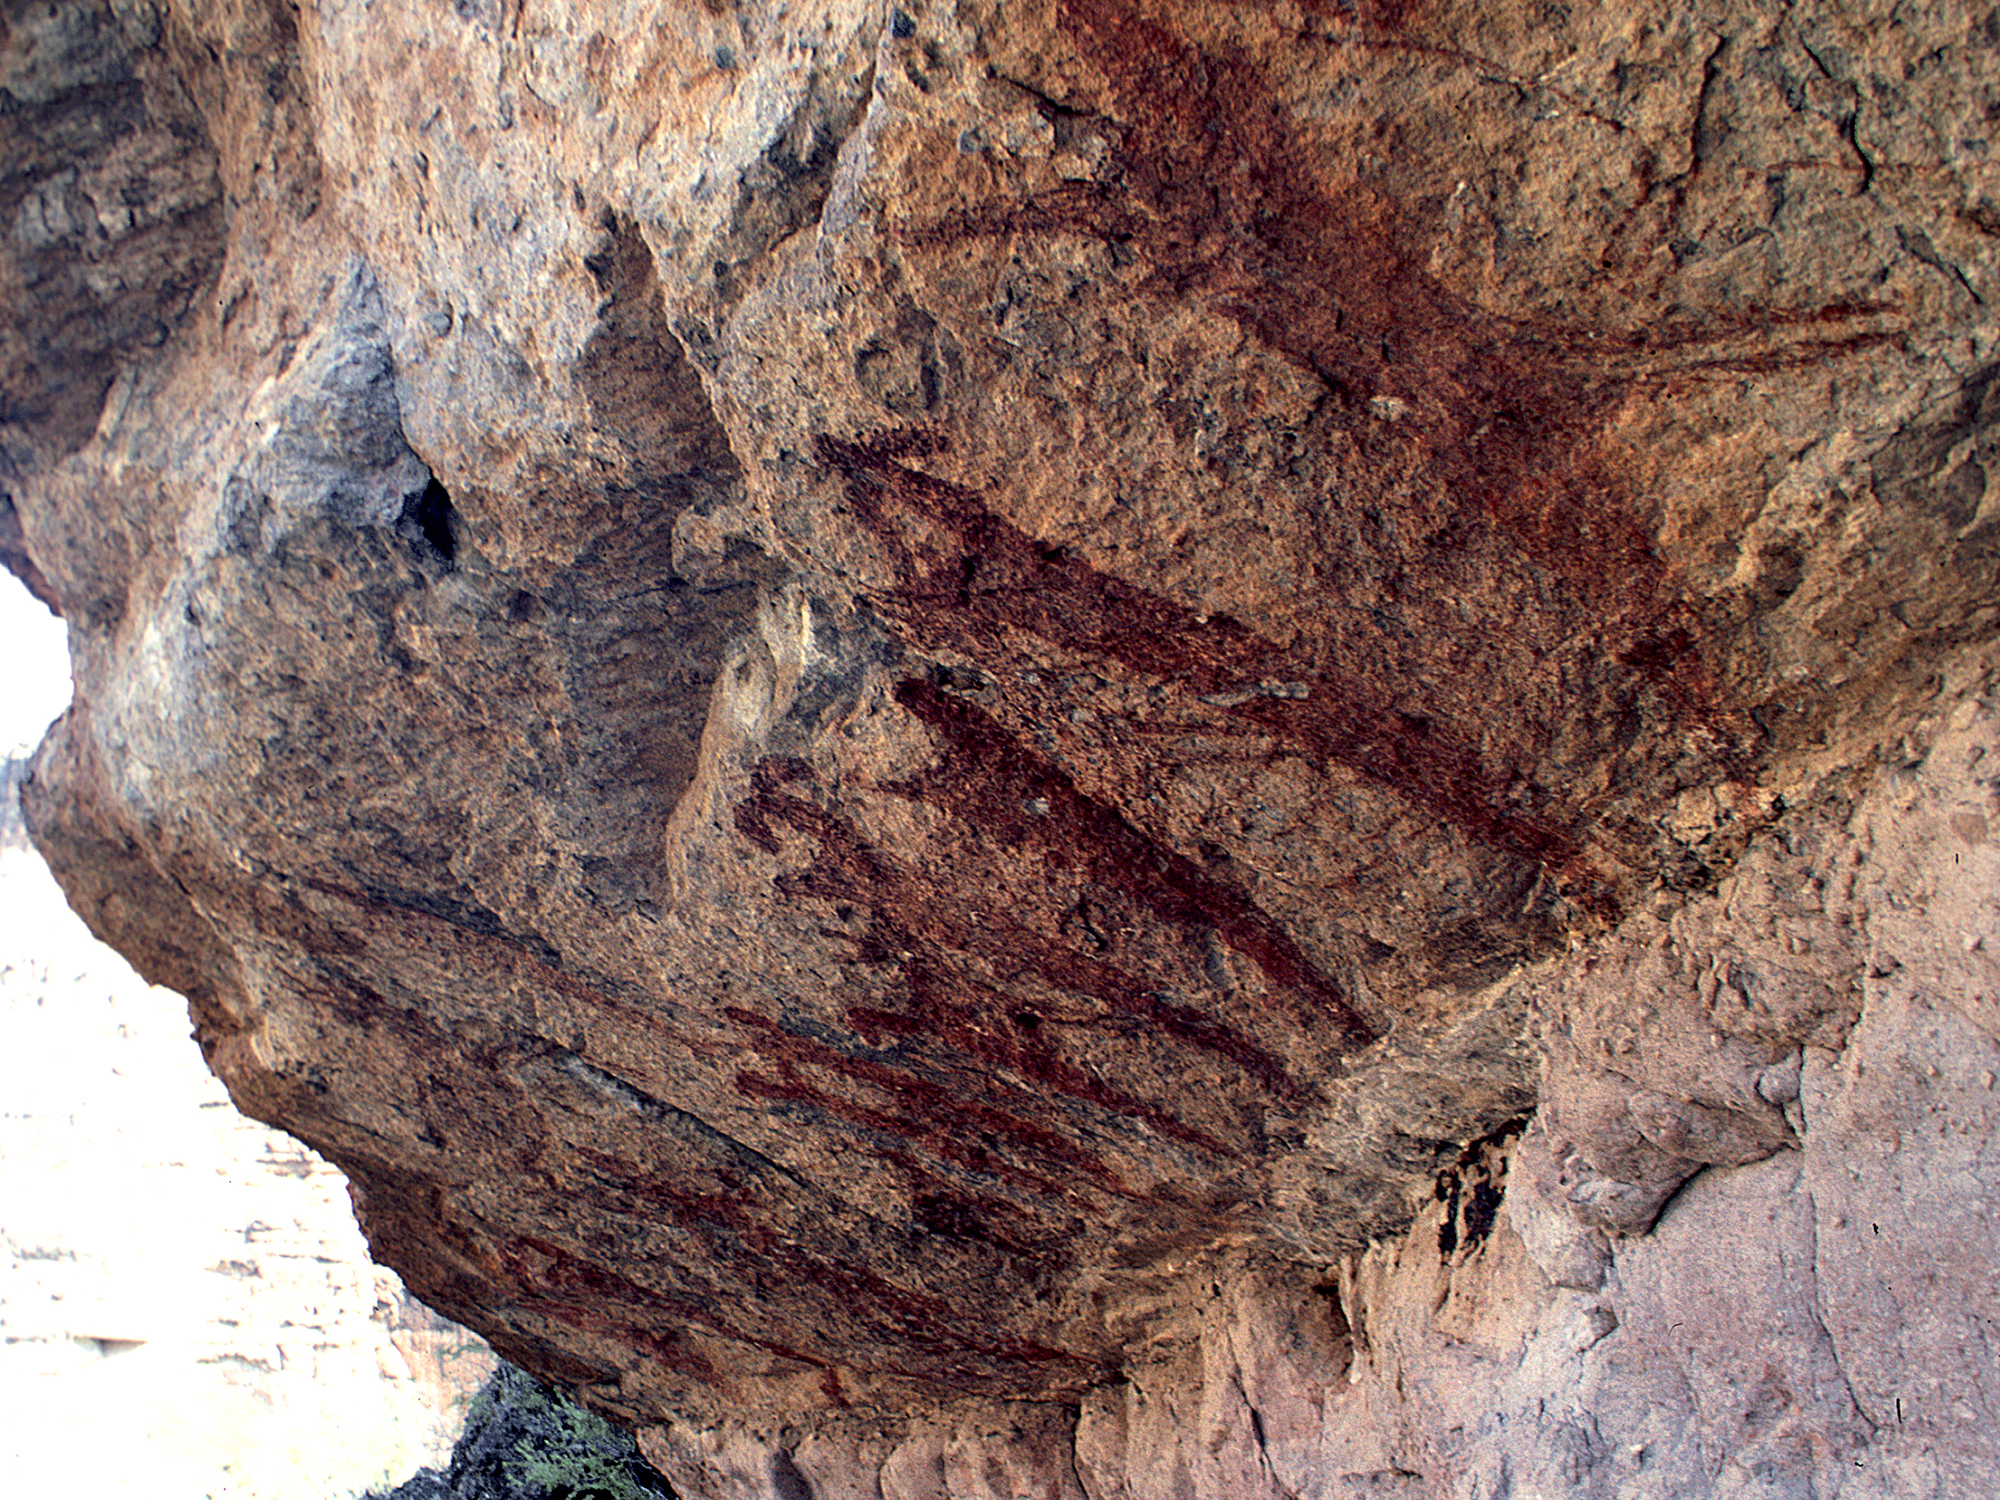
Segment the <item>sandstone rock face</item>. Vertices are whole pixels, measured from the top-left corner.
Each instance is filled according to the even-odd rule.
[[[210,1062],[239,1101],[340,1162],[376,1253],[508,1355],[648,1430],[648,1454],[694,1495],[1057,1494],[1952,1493],[1995,1462],[1970,1432],[1990,1400],[1987,1091],[1994,1031],[1991,707],[2000,499],[1993,487],[2000,17],[1969,6],[1059,3],[276,5],[117,1],[10,18],[5,44],[12,280],[0,552],[71,621],[79,690],[26,791],[33,833],[92,926],[190,1000]]]

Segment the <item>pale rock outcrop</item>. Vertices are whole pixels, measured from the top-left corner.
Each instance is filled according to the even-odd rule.
[[[384,1476],[442,1456],[493,1359],[478,1339],[412,1299],[393,1274],[368,1261],[337,1169],[292,1139],[237,1114],[191,1044],[180,998],[149,987],[77,923],[42,862],[26,848],[14,802],[17,762],[0,758],[0,1012],[9,1042],[0,1071],[0,1349],[0,1465],[14,1494],[84,1493],[107,1500],[258,1500],[301,1491],[342,1500]]]

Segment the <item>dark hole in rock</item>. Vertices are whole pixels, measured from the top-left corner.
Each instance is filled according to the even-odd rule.
[[[781,1449],[771,1454],[769,1462],[770,1492],[780,1500],[817,1500],[814,1488],[797,1466],[790,1452]]]
[[[1458,1222],[1462,1181],[1456,1173],[1447,1173],[1440,1176],[1435,1188],[1435,1196],[1446,1205],[1446,1214],[1438,1230],[1438,1249],[1441,1257],[1448,1258],[1457,1250],[1460,1238]]]
[[[1466,1244],[1476,1247],[1490,1235],[1503,1197],[1503,1190],[1491,1183],[1483,1182],[1475,1185],[1463,1211]]]
[[[448,493],[433,476],[421,492],[407,496],[395,528],[422,562],[428,555],[440,560],[449,568],[455,561],[454,513]]]

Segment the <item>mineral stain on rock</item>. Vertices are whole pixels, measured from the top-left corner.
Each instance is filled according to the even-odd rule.
[[[0,33],[0,89],[24,150],[0,272],[29,313],[0,355],[0,556],[71,622],[79,690],[23,794],[32,833],[92,926],[188,997],[203,1049],[238,1101],[341,1162],[372,1244],[428,1300],[626,1424],[682,1493],[1264,1497],[1532,1489],[1721,1495],[1744,1473],[1823,1493],[1954,1494],[1992,1489],[1992,1444],[1929,1413],[2000,1400],[1970,1350],[1991,1308],[1991,1237],[1919,1191],[1927,1173],[1990,1184],[1992,859],[1996,546],[1990,26],[1958,5],[1881,18],[1840,4],[1510,8],[1483,3],[785,5],[520,10],[186,5],[165,16],[68,0]],[[1897,1321],[1920,1269],[1850,1231],[1865,1221],[1935,1245],[1956,1293],[1934,1326]]]

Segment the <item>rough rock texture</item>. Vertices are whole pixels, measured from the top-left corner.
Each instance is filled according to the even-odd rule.
[[[35,836],[92,926],[189,998],[208,1058],[240,1102],[340,1161],[377,1254],[509,1355],[648,1430],[652,1458],[691,1494],[1498,1494],[1517,1483],[1613,1493],[1947,1493],[1994,1462],[1967,1433],[1991,1404],[1981,1058],[1993,1047],[1991,688],[2000,514],[1994,467],[2000,11],[1958,4],[1044,3],[238,3],[116,1],[10,12],[4,50],[9,286],[1,553],[72,622],[79,692],[26,793]],[[1917,1380],[1930,1416],[1886,1415]]]
[[[1558,994],[1580,1015],[1623,994],[1630,1025],[1593,1042],[1585,1067],[1547,1031],[1547,1089],[1537,1122],[1477,1143],[1441,1175],[1404,1236],[1382,1240],[1323,1274],[1226,1257],[1174,1309],[1181,1326],[1072,1407],[968,1402],[892,1431],[854,1420],[801,1440],[777,1430],[654,1429],[645,1449],[685,1497],[788,1496],[773,1476],[795,1467],[816,1496],[1055,1495],[1110,1500],[1408,1496],[1955,1496],[1989,1493],[2000,1457],[1990,1413],[2000,1392],[2000,1288],[1990,1226],[2000,1170],[2000,1031],[1994,1020],[2000,855],[1971,820],[1991,814],[2000,729],[1999,681],[1948,682],[1948,709],[1918,725],[1919,758],[1886,771],[1867,795],[1762,836],[1718,888],[1638,933],[1523,971],[1546,1022]],[[1641,1131],[1664,1140],[1640,1161],[1705,1150],[1647,1235],[1612,1238],[1551,1185],[1551,1139],[1608,1162],[1630,1160]],[[1751,1075],[1736,1059],[1790,994],[1819,994],[1829,980],[1848,1019],[1839,1038],[1812,1034]],[[1765,1109],[1774,1143],[1752,1153],[1733,1136],[1689,1138],[1693,1124],[1732,1117],[1740,1135]],[[1592,1211],[1634,1195],[1597,1169],[1582,1200]],[[1602,1111],[1590,1136],[1567,1135],[1584,1106]],[[1654,966],[1641,984],[1606,959]],[[1616,1091],[1627,1102],[1619,1115],[1595,1102]]]

